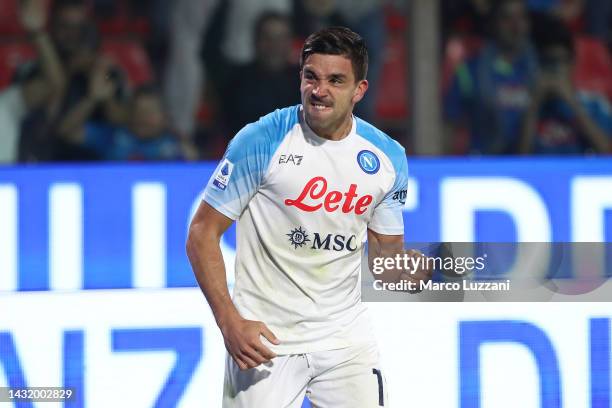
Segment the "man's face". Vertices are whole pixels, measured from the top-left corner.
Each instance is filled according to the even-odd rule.
[[[278,20],[274,19],[266,22],[261,28],[261,32],[258,37],[256,47],[257,58],[260,64],[269,70],[276,71],[283,69],[288,63],[291,52],[291,31],[287,22],[283,20]]]
[[[522,1],[517,0],[508,2],[502,6],[498,13],[496,21],[496,35],[498,43],[502,48],[509,49],[516,49],[520,48],[524,45],[529,33],[529,25],[526,7]]]
[[[87,9],[83,6],[69,6],[58,11],[51,28],[52,35],[57,46],[65,53],[72,53],[81,47],[84,29],[88,23]]]
[[[351,61],[346,56],[336,55],[312,54],[304,62],[301,74],[301,99],[306,119],[309,125],[318,133],[334,133],[350,116],[355,104],[362,99],[367,89],[368,83],[364,80],[356,80]]]
[[[136,97],[132,103],[131,131],[140,138],[145,139],[149,139],[157,137],[164,131],[166,123],[165,117],[160,98],[154,95],[141,95]]]

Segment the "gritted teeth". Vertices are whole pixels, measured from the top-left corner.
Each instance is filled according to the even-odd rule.
[[[314,108],[318,110],[323,110],[330,107],[324,104],[312,102],[313,103],[311,103]]]

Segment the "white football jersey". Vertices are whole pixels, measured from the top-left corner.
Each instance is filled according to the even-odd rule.
[[[365,121],[354,117],[350,134],[337,142],[318,137],[304,121],[301,104],[276,111],[245,127],[235,136],[205,189],[204,200],[227,217],[237,221],[237,246],[233,300],[241,315],[246,319],[263,321],[282,342],[278,347],[265,342],[276,354],[295,354],[335,349],[372,341],[373,337],[366,311],[360,300],[360,280],[361,252],[367,237],[367,228],[385,235],[402,235],[404,231],[402,212],[407,186],[407,167],[405,151],[401,145]]]

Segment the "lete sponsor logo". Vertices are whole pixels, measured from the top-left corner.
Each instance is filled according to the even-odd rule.
[[[309,180],[299,195],[296,199],[287,199],[283,202],[288,206],[294,206],[303,211],[309,212],[313,212],[322,208],[327,212],[334,212],[340,209],[344,213],[349,213],[353,211],[358,215],[365,213],[368,207],[373,201],[373,197],[370,195],[357,196],[357,184],[351,184],[347,192],[342,192],[334,190],[328,192],[328,184],[326,178],[319,176]]]

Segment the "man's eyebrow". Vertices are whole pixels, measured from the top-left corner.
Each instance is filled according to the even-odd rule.
[[[334,73],[329,76],[330,79],[346,79],[347,77],[347,75],[340,73]]]
[[[347,75],[342,73],[333,73],[328,76],[329,79],[346,79],[347,77]],[[307,73],[312,74],[316,76],[319,76],[313,69],[306,67],[303,68],[304,73]]]

